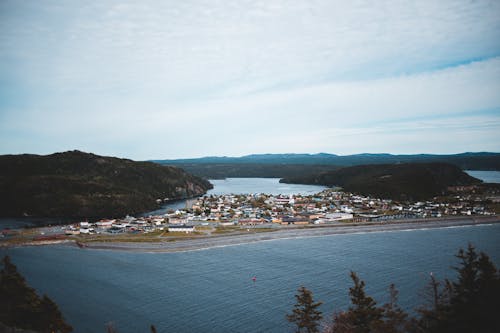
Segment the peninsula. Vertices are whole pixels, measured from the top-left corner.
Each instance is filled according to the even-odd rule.
[[[321,173],[309,173],[302,176],[281,179],[280,182],[286,183],[309,184],[331,186],[340,186],[346,191],[362,195],[367,195],[379,198],[412,201],[427,200],[437,196],[444,195],[450,192],[450,187],[478,185],[481,181],[467,174],[455,165],[447,163],[404,163],[402,164],[381,164],[359,165]]]

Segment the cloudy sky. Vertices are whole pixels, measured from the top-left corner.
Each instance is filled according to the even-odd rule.
[[[34,1],[0,0],[0,153],[32,153],[43,154],[76,149],[106,155],[139,159],[196,157],[215,155],[239,156],[254,153],[335,153],[341,155],[366,152],[411,153],[456,153],[468,151],[500,151],[500,1],[342,1],[326,0],[294,1],[290,0],[180,1]]]

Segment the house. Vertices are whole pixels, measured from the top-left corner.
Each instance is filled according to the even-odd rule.
[[[326,219],[331,221],[344,220],[348,220],[353,218],[353,214],[351,213],[329,213],[325,215],[325,217]]]
[[[104,219],[95,223],[97,227],[102,228],[111,228],[114,222],[115,224],[116,220],[113,219],[113,220]]]
[[[253,218],[250,218],[246,219],[239,219],[238,222],[241,225],[252,225],[263,224],[264,222],[264,220],[262,219]]]
[[[183,225],[172,225],[168,226],[168,231],[171,232],[180,232],[191,233],[195,230],[195,226],[182,224]]]
[[[169,217],[168,222],[170,224],[174,224],[185,225],[187,219],[183,217]]]
[[[298,217],[286,217],[282,218],[282,220],[281,224],[283,225],[287,224],[302,225],[306,225],[310,223],[309,219],[306,217],[300,216],[296,216]]]

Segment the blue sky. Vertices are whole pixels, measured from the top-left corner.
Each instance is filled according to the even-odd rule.
[[[500,1],[494,1],[347,1],[275,1],[271,0],[199,1],[16,1],[0,0],[0,153],[32,153],[43,154],[75,149],[106,155],[138,159],[199,157],[217,155],[238,156],[255,153],[334,153],[343,155],[368,152],[409,153],[456,153],[468,151],[500,151]]]

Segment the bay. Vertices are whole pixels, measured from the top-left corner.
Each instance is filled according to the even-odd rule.
[[[152,323],[160,332],[288,332],[293,331],[284,316],[292,310],[296,289],[302,285],[313,291],[315,298],[324,302],[321,308],[327,318],[333,311],[348,307],[349,272],[354,269],[367,283],[367,292],[381,302],[387,301],[387,286],[393,282],[400,290],[400,304],[409,311],[425,301],[421,296],[431,271],[439,278],[454,277],[451,267],[457,264],[454,255],[460,247],[465,247],[471,242],[490,255],[496,264],[500,267],[500,225],[453,228],[341,235],[279,240],[179,253],[144,253],[80,249],[68,246],[23,247],[0,250],[0,255],[8,254],[31,285],[41,294],[46,293],[58,303],[65,317],[75,328],[75,332],[105,332],[105,324],[111,321],[120,333],[148,332]],[[283,190],[277,179],[234,179],[215,182],[214,194],[271,192],[284,194],[313,193],[317,190],[303,185]]]
[[[306,195],[311,195],[322,191],[327,188],[326,186],[295,184],[289,184],[279,183],[280,178],[228,178],[224,179],[213,179],[209,180],[214,187],[206,193],[207,196],[214,195],[245,194],[259,194],[261,193],[277,195],[295,195],[299,194]],[[183,209],[192,205],[196,199],[185,199],[172,201],[162,205],[161,209],[141,214],[145,216],[152,215],[159,215],[164,214],[171,210]]]
[[[388,285],[393,282],[400,290],[400,303],[408,310],[424,302],[421,294],[431,271],[439,278],[455,276],[449,267],[457,264],[454,255],[459,247],[465,247],[469,241],[490,255],[498,267],[500,263],[500,225],[341,235],[281,240],[179,253],[141,253],[82,249],[66,246],[26,247],[0,250],[1,255],[9,254],[27,281],[41,293],[46,293],[57,302],[66,318],[75,328],[75,332],[105,332],[104,324],[112,322],[121,333],[146,332],[153,323],[160,332],[290,332],[291,328],[284,317],[292,309],[297,288],[302,285],[313,291],[315,298],[324,302],[321,308],[327,318],[331,312],[348,306],[349,271],[356,271],[367,284],[367,292],[381,302],[386,300]]]
[[[469,170],[465,170],[465,172],[471,176],[479,179],[486,183],[500,183],[500,171],[485,171]]]
[[[313,185],[291,184],[279,183],[280,178],[228,178],[224,179],[209,180],[214,186],[214,188],[208,191],[206,195],[241,194],[258,194],[262,193],[276,195],[282,194],[283,195],[294,195],[298,194],[307,195],[311,195],[322,191],[328,187],[323,186]]]

